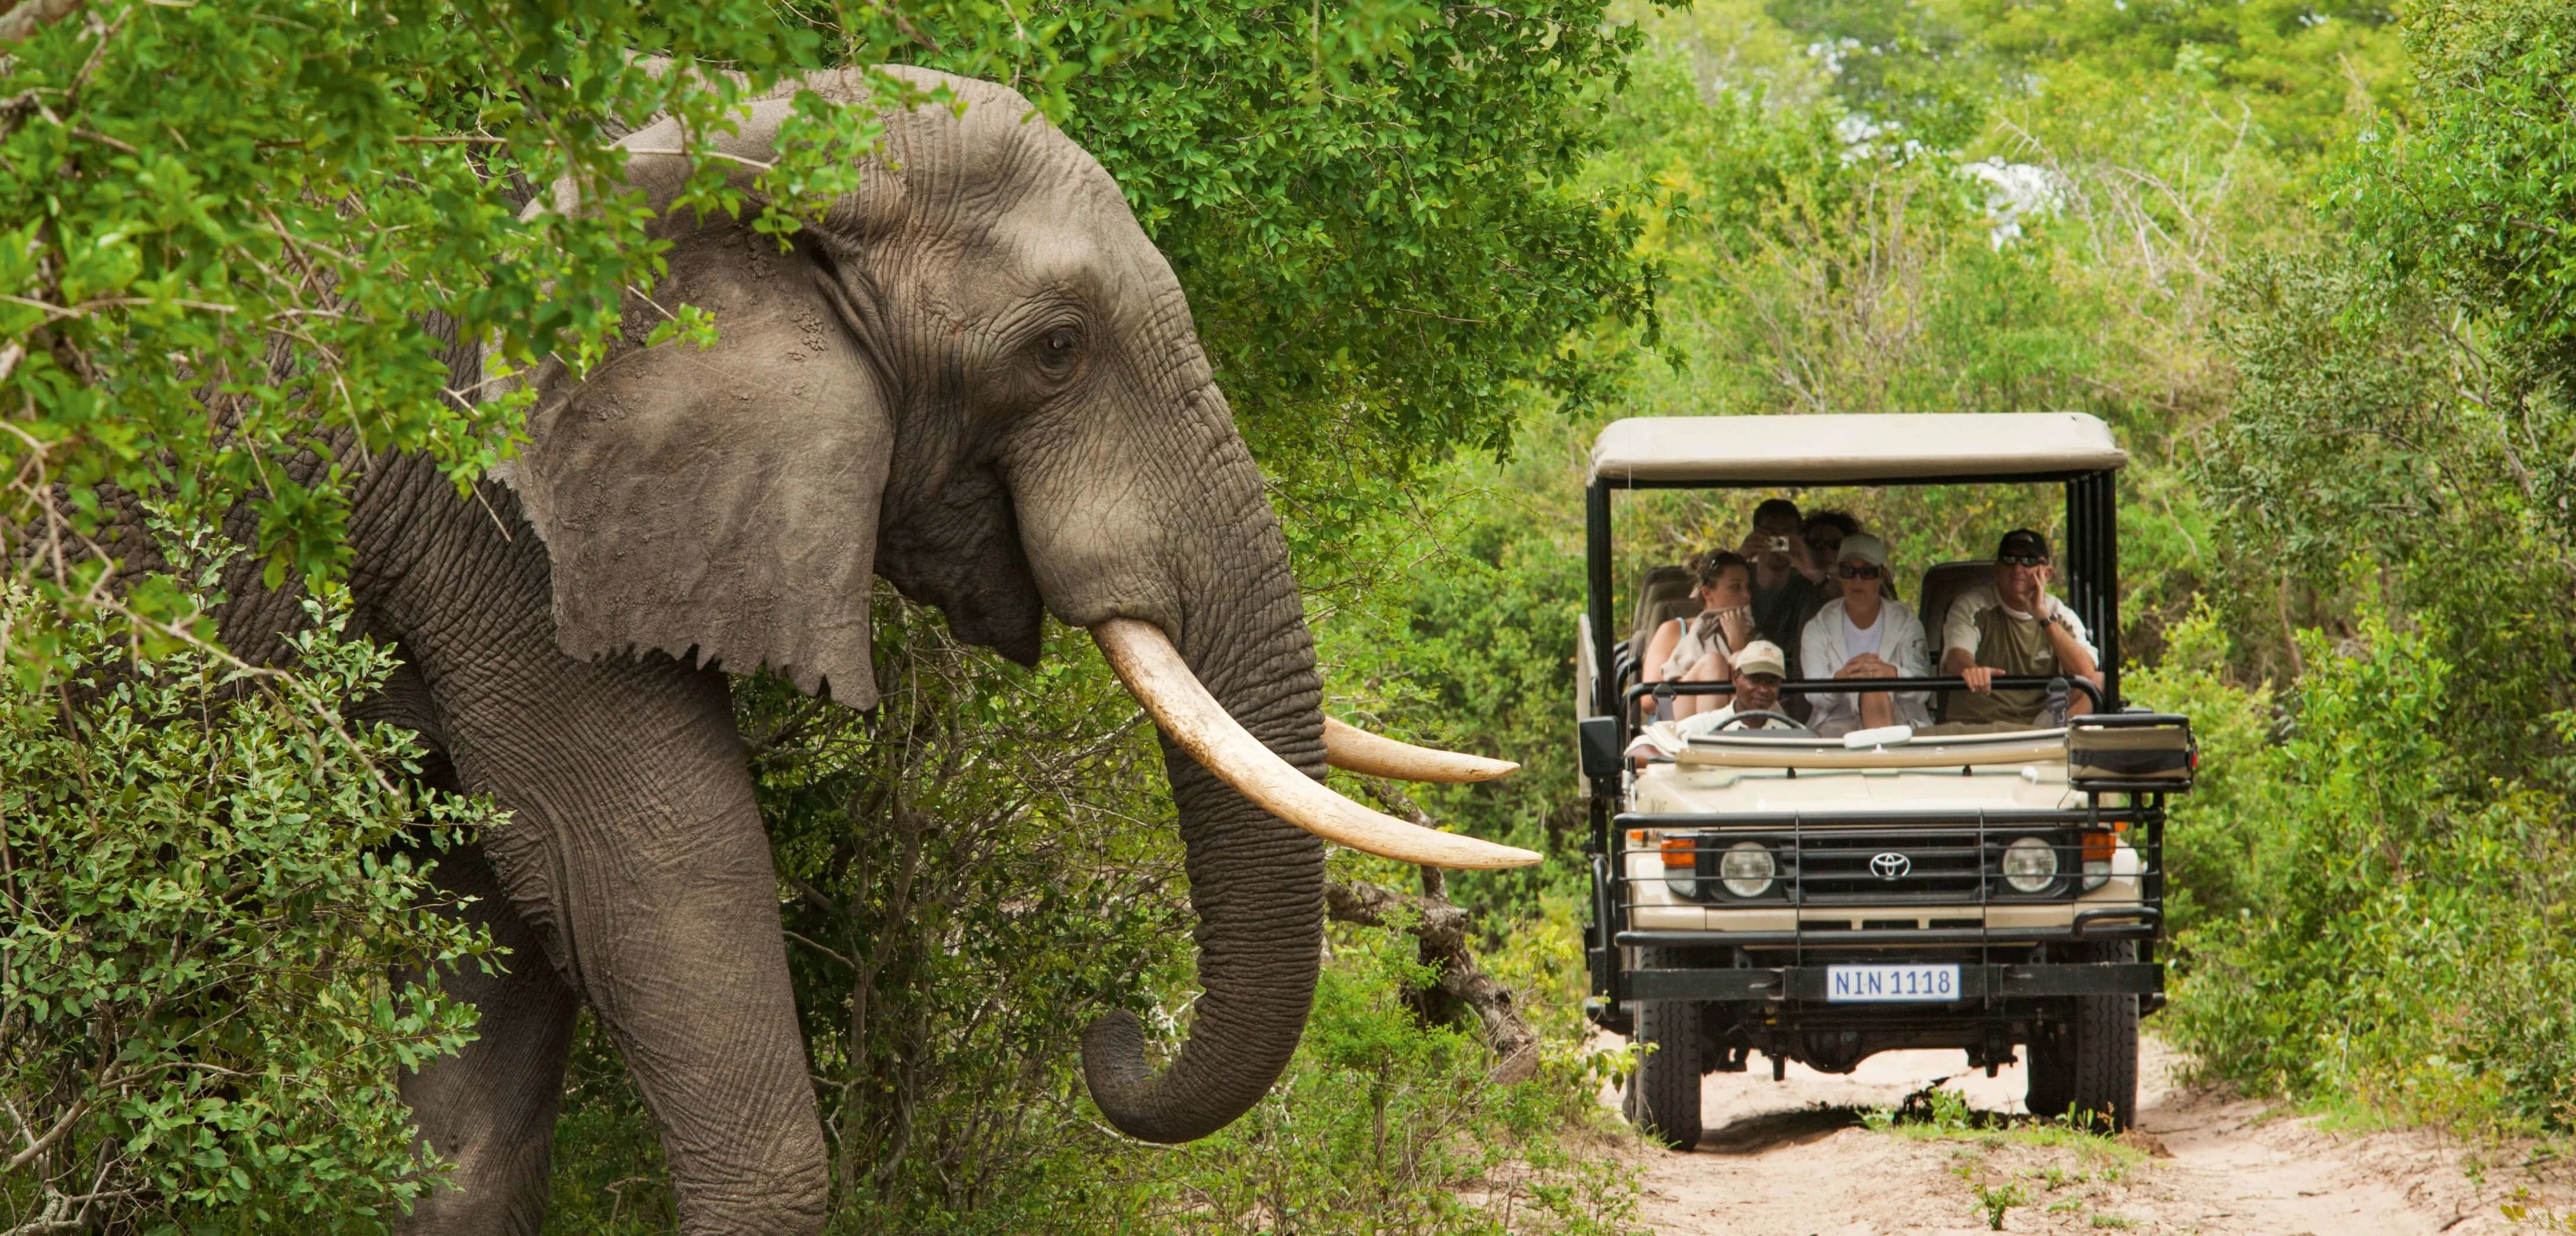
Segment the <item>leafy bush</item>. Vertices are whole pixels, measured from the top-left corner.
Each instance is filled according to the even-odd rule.
[[[92,1230],[138,1219],[225,1215],[225,1222],[304,1230],[374,1230],[432,1181],[395,1088],[400,1071],[468,1040],[473,1014],[429,984],[396,981],[397,969],[476,963],[491,947],[485,934],[438,915],[425,863],[486,817],[485,808],[411,787],[419,752],[409,733],[351,719],[346,705],[378,688],[394,663],[388,650],[347,635],[345,599],[308,603],[294,672],[255,672],[188,645],[134,653],[101,621],[62,626],[58,678],[20,666],[0,680],[0,1100],[0,1222],[20,1231]],[[34,595],[15,584],[0,593],[0,623],[25,619]],[[187,595],[208,604],[211,568]]]
[[[2375,618],[2342,650],[2309,635],[2296,726],[2286,742],[2235,772],[2224,796],[2187,803],[2177,814],[2176,834],[2223,834],[2240,869],[2226,885],[2228,901],[2180,940],[2189,962],[2174,991],[2174,1033],[2215,1076],[2304,1097],[2353,1097],[2403,1119],[2565,1128],[2576,1121],[2576,1017],[2562,997],[2576,973],[2567,917],[2576,904],[2576,842],[2565,830],[2563,798],[2533,785],[2464,779],[2443,704],[2461,671],[2439,656],[2437,633],[2398,630]],[[2208,856],[2220,847],[2206,838],[2186,852]]]
[[[2168,930],[2185,933],[2211,915],[2232,916],[2254,908],[2265,893],[2253,861],[2260,832],[2242,827],[2244,821],[2261,819],[2281,769],[2282,755],[2272,744],[2276,705],[2271,685],[2238,686],[2229,673],[2235,645],[2218,613],[2204,601],[2168,630],[2164,657],[2158,665],[2134,667],[2124,676],[2123,689],[2134,703],[2188,717],[2201,754],[2193,791],[2174,799],[2165,834]]]
[[[1485,1077],[1494,1062],[1481,1043],[1457,1028],[1417,1024],[1402,996],[1428,982],[1410,937],[1393,930],[1335,929],[1335,960],[1324,970],[1313,1017],[1292,1069],[1252,1113],[1212,1138],[1178,1151],[1171,1172],[1152,1189],[1158,1203],[1150,1213],[1167,1231],[1457,1234],[1558,1233],[1606,1236],[1636,1232],[1633,1169],[1608,1149],[1594,1063],[1561,1041],[1529,1082],[1496,1086]]]

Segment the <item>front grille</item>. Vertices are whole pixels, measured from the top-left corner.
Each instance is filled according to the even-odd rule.
[[[1863,833],[1809,832],[1796,839],[1799,901],[1806,905],[1976,902],[1993,861],[1975,831],[1926,831],[1893,836],[1880,829]]]
[[[1771,829],[1726,829],[1667,835],[1666,841],[1687,844],[1693,852],[1687,874],[1667,872],[1676,893],[1694,902],[1713,906],[1792,903],[1804,907],[1895,905],[1957,906],[2061,901],[2076,895],[2082,879],[2081,833],[2062,822],[1995,821],[1982,828],[1947,823],[1904,827],[1814,825],[1787,831]],[[2016,839],[2036,836],[2057,852],[2059,876],[2035,893],[2012,888],[2004,879],[2002,864],[2006,848]],[[1728,849],[1746,842],[1761,844],[1773,855],[1775,878],[1756,896],[1741,897],[1725,889],[1722,862]]]

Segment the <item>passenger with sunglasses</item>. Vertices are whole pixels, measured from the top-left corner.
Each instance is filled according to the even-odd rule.
[[[1946,706],[1945,722],[2018,727],[2062,723],[2062,717],[2042,717],[2047,693],[2040,690],[1995,691],[1990,683],[1998,675],[2081,676],[2100,686],[2097,657],[2083,623],[2069,607],[2046,591],[2053,574],[2047,541],[2038,531],[2017,528],[2000,539],[1992,582],[1964,592],[1953,602],[1945,621],[1942,673],[1965,679],[1967,694],[1953,692]],[[2087,698],[2077,692],[2067,700],[2070,715],[2090,710]]]
[[[1827,581],[1839,591],[1806,624],[1799,639],[1802,676],[1807,679],[1878,679],[1930,676],[1926,633],[1913,608],[1886,596],[1880,584],[1889,573],[1885,543],[1874,535],[1856,534],[1842,537]],[[1810,728],[1823,737],[1838,737],[1853,730],[1899,724],[1927,727],[1931,722],[1928,693],[1873,691],[1810,695]]]

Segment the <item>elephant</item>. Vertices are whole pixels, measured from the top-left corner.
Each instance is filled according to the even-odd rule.
[[[859,185],[781,247],[740,220],[667,209],[691,166],[669,121],[627,135],[629,182],[649,195],[669,269],[650,295],[629,291],[624,321],[643,325],[677,302],[713,312],[715,343],[651,342],[635,324],[585,373],[554,360],[513,376],[535,395],[521,455],[463,491],[426,456],[356,459],[348,519],[353,626],[396,647],[403,666],[368,710],[420,734],[432,781],[493,799],[512,819],[438,864],[437,876],[510,952],[500,972],[441,976],[481,1013],[477,1041],[400,1079],[423,1145],[453,1165],[402,1225],[417,1233],[533,1232],[542,1226],[552,1132],[576,1009],[586,1004],[624,1057],[657,1125],[685,1232],[814,1232],[824,1220],[827,1162],[792,1001],[773,864],[729,702],[728,675],[765,670],[851,709],[875,704],[868,603],[873,577],[942,612],[960,638],[1034,665],[1045,615],[1087,630],[1162,731],[1204,988],[1184,1045],[1158,1073],[1132,1015],[1102,1014],[1081,1036],[1083,1075],[1109,1123],[1142,1140],[1184,1142],[1221,1128],[1263,1097],[1299,1042],[1319,968],[1325,839],[1412,861],[1470,867],[1520,866],[1538,855],[1406,824],[1348,801],[1321,784],[1327,761],[1372,775],[1461,782],[1509,772],[1511,764],[1414,747],[1330,721],[1282,533],[1200,343],[1181,287],[1102,166],[1004,86],[899,68],[918,87],[951,89],[963,107],[887,108],[882,148],[864,162]],[[759,165],[790,108],[786,88],[746,106],[738,130],[702,146],[739,168]],[[229,647],[274,646],[295,608],[250,583],[220,619]],[[838,106],[873,106],[864,77],[850,70],[800,79]],[[485,380],[486,357],[467,339],[448,353],[460,388]],[[529,210],[582,208],[561,186]]]

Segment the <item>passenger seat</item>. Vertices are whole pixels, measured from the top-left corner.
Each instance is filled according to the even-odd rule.
[[[1994,562],[1990,559],[1944,562],[1926,569],[1919,594],[1922,600],[1916,611],[1923,624],[1934,676],[1941,676],[1941,664],[1946,652],[1943,642],[1943,630],[1948,610],[1962,593],[1993,579]],[[1936,720],[1945,716],[1948,698],[1953,692],[1935,692],[1934,704]]]
[[[1677,564],[1653,567],[1641,578],[1637,592],[1638,602],[1629,645],[1632,655],[1642,658],[1653,635],[1665,621],[1677,618],[1687,619],[1699,613],[1700,604],[1695,595],[1695,581],[1690,569]]]

